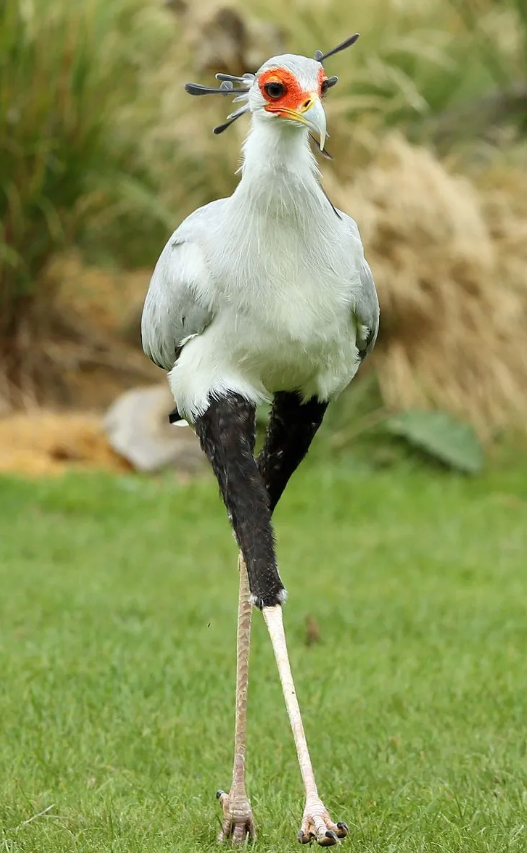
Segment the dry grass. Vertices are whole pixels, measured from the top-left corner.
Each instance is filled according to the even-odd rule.
[[[63,409],[69,407],[82,410],[101,411],[107,408],[122,391],[140,383],[159,380],[160,371],[137,350],[140,339],[139,318],[151,270],[124,271],[103,269],[85,264],[77,251],[54,257],[40,283],[56,294],[46,314],[45,334],[35,340],[30,324],[22,325],[21,332],[25,335],[18,350],[26,353],[20,364],[16,386],[10,382],[4,372],[0,369],[0,417],[14,408],[31,410],[40,406]]]
[[[112,270],[86,264],[78,251],[72,251],[55,257],[52,264],[48,267],[47,274],[56,285],[58,311],[72,313],[84,319],[102,332],[119,338],[127,335],[137,344],[140,339],[139,327],[137,321],[143,306],[145,295],[152,272],[150,268],[127,271],[116,269]]]
[[[527,179],[520,172],[513,178],[509,167],[507,185],[499,171],[485,175],[486,185],[479,189],[466,178],[451,174],[427,149],[413,147],[396,133],[384,140],[370,165],[343,187],[335,175],[328,175],[326,183],[335,201],[358,220],[379,290],[382,309],[382,332],[375,356],[383,396],[386,403],[395,409],[435,405],[469,418],[484,436],[505,424],[526,422],[527,406]]]
[[[16,472],[32,476],[45,476],[61,473],[68,469],[83,470],[90,468],[119,472],[131,470],[130,465],[110,448],[104,433],[101,419],[95,415],[84,413],[55,413],[36,409],[30,413],[13,415],[0,420],[0,472]]]

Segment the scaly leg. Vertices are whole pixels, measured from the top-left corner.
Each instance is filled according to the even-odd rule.
[[[239,577],[239,595],[237,641],[236,707],[233,776],[230,792],[218,791],[217,795],[225,817],[217,840],[222,841],[230,838],[234,844],[244,842],[247,836],[254,839],[256,834],[254,821],[250,803],[246,793],[245,780],[247,698],[252,606],[250,602],[250,592],[246,567],[241,553],[238,560]]]
[[[290,666],[283,623],[282,606],[277,605],[270,607],[264,607],[262,612],[269,632],[276,660],[294,740],[305,790],[306,801],[301,828],[298,833],[298,841],[304,845],[314,839],[322,846],[331,846],[348,834],[348,825],[343,822],[333,822],[319,796],[307,744]]]

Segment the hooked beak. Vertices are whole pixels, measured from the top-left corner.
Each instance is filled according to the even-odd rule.
[[[308,98],[298,110],[286,109],[281,109],[279,114],[283,118],[298,122],[305,125],[318,136],[320,150],[324,149],[326,134],[326,119],[325,112],[318,93],[311,93]]]

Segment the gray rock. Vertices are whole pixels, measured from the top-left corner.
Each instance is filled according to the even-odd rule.
[[[200,448],[198,440],[190,427],[181,427],[170,425],[168,421],[168,414],[174,407],[174,402],[169,388],[164,384],[134,389],[121,395],[111,406],[104,418],[104,428],[111,447],[133,465],[138,471],[149,472],[166,467],[170,467],[185,473],[194,473],[206,465],[206,459]]]

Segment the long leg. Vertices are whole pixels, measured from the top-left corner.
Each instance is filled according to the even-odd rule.
[[[224,816],[220,838],[230,837],[235,842],[242,842],[248,834],[254,836],[254,822],[245,789],[245,755],[246,713],[251,612],[251,602],[260,606],[276,604],[281,601],[284,591],[276,565],[268,493],[254,459],[255,408],[237,394],[226,398],[212,401],[205,414],[196,420],[196,432],[214,470],[241,552],[239,561],[240,585],[238,620],[237,685],[235,739],[235,751],[232,788],[229,794],[218,792]]]
[[[267,488],[271,512],[273,512],[291,476],[307,453],[314,436],[322,422],[328,404],[313,398],[303,404],[297,392],[279,392],[275,395],[264,445],[258,459],[258,467]]]
[[[321,846],[330,846],[337,843],[338,839],[346,836],[348,832],[348,825],[341,821],[333,823],[318,793],[304,730],[288,657],[281,605],[263,608],[263,614],[270,636],[282,686],[286,706],[292,730],[305,791],[306,800],[302,823],[298,835],[299,843],[309,843],[314,837]]]
[[[234,843],[242,843],[248,835],[252,838],[256,837],[255,825],[249,800],[247,796],[245,782],[246,732],[248,678],[252,609],[247,571],[241,553],[238,564],[240,578],[239,583],[239,595],[237,641],[236,709],[235,722],[234,759],[232,784],[229,794],[218,790],[217,795],[223,810],[224,818],[222,828],[219,834],[219,841],[231,838]]]
[[[280,392],[275,397],[266,438],[258,460],[258,466],[268,490],[271,512],[275,508],[290,478],[306,454],[313,438],[322,422],[328,404],[312,399],[303,404],[296,393]],[[347,834],[348,828],[344,822],[333,823],[319,797],[289,662],[283,622],[282,607],[264,607],[263,612],[272,643],[294,739],[306,796],[306,802],[302,825],[297,837],[301,843],[307,843],[314,837],[323,846],[329,846]]]

